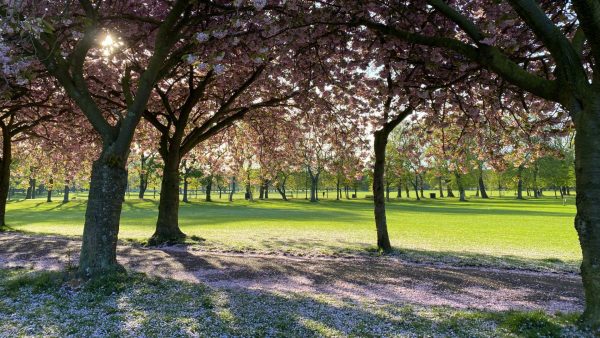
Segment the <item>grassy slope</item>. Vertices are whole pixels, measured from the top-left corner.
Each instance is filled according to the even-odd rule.
[[[550,197],[539,200],[517,201],[510,197],[496,198],[490,200],[472,199],[466,203],[460,203],[455,199],[396,200],[388,205],[388,222],[392,243],[406,252],[426,252],[441,255],[472,255],[508,259],[525,259],[540,263],[561,261],[574,266],[580,258],[577,237],[572,225],[575,209],[571,198],[564,207],[561,201]],[[283,251],[299,254],[354,252],[372,248],[375,238],[372,210],[372,201],[363,199],[344,201],[324,200],[314,205],[303,200],[287,202],[276,200],[249,202],[243,201],[240,194],[232,204],[214,194],[215,201],[210,204],[197,199],[190,204],[182,204],[180,223],[184,232],[207,240],[201,243],[206,249],[223,250],[244,250],[264,252]],[[10,202],[8,206],[7,222],[13,229],[39,233],[70,235],[81,235],[86,201],[80,198],[65,205],[58,202],[46,203],[44,199],[29,201]],[[156,200],[138,201],[133,195],[124,205],[120,238],[142,240],[152,234],[157,211]]]

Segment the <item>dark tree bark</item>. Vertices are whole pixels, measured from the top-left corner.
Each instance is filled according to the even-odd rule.
[[[12,142],[10,134],[4,127],[2,133],[2,156],[0,159],[0,232],[6,225],[5,219],[7,198],[10,184],[10,165],[12,161]]]
[[[518,167],[518,171],[517,175],[518,179],[517,190],[517,199],[523,199],[523,183],[522,176],[524,168],[523,164]]]
[[[229,202],[233,202],[233,196],[235,192],[236,185],[235,181],[235,177],[234,175],[231,179],[231,189],[229,195]]]
[[[390,202],[390,183],[388,183],[386,182],[385,186],[386,202]]]
[[[264,184],[264,199],[269,199],[269,194],[270,180],[266,180]]]
[[[377,245],[379,250],[389,253],[392,249],[388,233],[384,194],[384,186],[386,154],[386,148],[389,135],[397,125],[401,123],[406,117],[412,113],[412,107],[409,107],[401,112],[390,121],[386,122],[383,128],[374,132],[374,147],[375,159],[373,175],[374,211],[377,234]],[[388,119],[392,97],[389,95],[385,103],[384,116],[386,120]],[[388,75],[387,82],[389,91],[393,86],[391,75]],[[389,202],[389,187],[388,185],[387,196]]]
[[[318,195],[317,191],[318,187],[318,180],[320,175],[320,171],[317,171],[316,173],[311,170],[313,169],[308,168],[308,170],[310,181],[310,201],[313,202],[317,202],[318,200]]]
[[[186,237],[180,229],[178,223],[179,197],[180,176],[179,171],[180,158],[175,148],[163,157],[164,166],[161,187],[158,218],[155,231],[149,242],[152,245],[171,242],[176,242]]]
[[[264,185],[261,179],[261,183],[259,187],[259,200],[263,200],[264,198]]]
[[[148,185],[148,173],[146,169],[146,162],[147,158],[142,151],[141,158],[141,162],[140,160],[141,166],[139,178],[140,180],[139,190],[139,194],[138,195],[139,199],[143,199]]]
[[[187,173],[184,173],[183,182],[183,193],[182,202],[187,203],[189,203],[189,197],[188,199],[189,189],[189,184],[188,177]]]
[[[402,187],[401,182],[400,182],[397,187],[397,194],[396,198],[402,198]]]
[[[541,196],[540,190],[537,183],[539,168],[537,162],[534,164],[533,177],[533,182],[534,198],[540,198]]]
[[[47,202],[52,202],[52,197],[53,185],[54,181],[52,177],[49,179],[49,183],[47,189]]]
[[[342,193],[341,192],[340,179],[339,175],[336,180],[336,200],[339,201],[341,197]]]
[[[35,199],[36,195],[36,190],[35,192],[36,184],[36,180],[33,176],[33,168],[31,169],[32,173],[30,177],[28,182],[29,184],[26,194],[26,199]]]
[[[70,191],[69,186],[69,182],[68,179],[65,183],[64,187],[63,198],[63,203],[65,203],[69,202],[69,195]]]
[[[282,173],[280,178],[277,183],[276,186],[277,191],[279,192],[281,196],[284,201],[288,201],[286,194],[286,182],[288,177],[289,176]]]
[[[464,202],[466,202],[466,193],[462,182],[462,178],[460,174],[456,171],[455,170],[455,174],[456,182],[458,187],[459,193],[459,201]]]
[[[375,158],[373,180],[374,206],[374,211],[377,234],[377,243],[378,249],[387,252],[392,250],[387,227],[387,223],[385,207],[384,190],[385,161],[386,151],[386,147],[389,133],[384,128],[374,133],[374,146]]]
[[[413,181],[411,182],[415,191],[416,198],[419,202],[421,199],[419,195],[418,184],[419,186],[419,178],[418,174],[415,174],[415,181]]]
[[[404,186],[405,188],[406,197],[409,198],[410,198],[410,191],[409,186],[407,181]]]
[[[34,178],[30,179],[31,193],[31,199],[35,199],[36,197],[36,180],[37,179]]]
[[[446,196],[450,198],[454,198],[455,196],[452,189],[451,185],[451,181],[449,179],[445,179],[447,190],[446,188],[447,192]]]
[[[246,200],[253,200],[251,185],[248,176],[248,181],[246,185]]]
[[[483,178],[483,170],[482,165],[479,165],[479,172],[478,183],[479,189],[481,196],[481,198],[486,199],[490,198],[489,197],[486,190]]]
[[[443,190],[443,181],[441,176],[438,177],[439,188],[439,192],[440,198],[443,198],[444,197]]]
[[[206,187],[206,194],[205,201],[208,202],[212,202],[211,191],[212,193],[212,176],[210,176],[207,178]]]
[[[575,224],[582,250],[581,274],[585,292],[585,310],[582,317],[583,322],[593,327],[600,328],[600,207],[600,149],[600,125],[598,118],[600,111],[600,96],[595,102],[594,108],[584,112],[589,114],[581,116],[584,120],[579,122],[575,139],[575,146],[576,198],[577,213],[575,219]]]
[[[421,198],[425,198],[424,195],[424,185],[423,181],[424,182],[423,178],[421,174],[419,174],[419,180],[420,194]]]
[[[112,271],[123,270],[116,260],[116,250],[120,216],[127,183],[127,172],[124,165],[125,161],[107,161],[103,155],[99,160],[95,161],[92,168],[89,196],[86,211],[79,267],[80,274],[87,276],[95,276]]]

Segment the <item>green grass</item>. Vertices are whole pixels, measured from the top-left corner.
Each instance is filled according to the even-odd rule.
[[[511,197],[494,197],[489,200],[470,198],[469,202],[462,203],[455,199],[393,200],[387,207],[388,225],[392,243],[402,253],[413,257],[428,256],[450,260],[472,258],[505,262],[528,262],[534,266],[563,265],[575,269],[581,256],[573,221],[575,210],[573,197],[563,206],[561,200],[550,197],[518,201]],[[359,199],[335,201],[330,198],[314,204],[301,199],[286,202],[276,199],[248,202],[238,195],[233,203],[218,199],[218,194],[214,195],[215,201],[208,203],[199,199],[187,204],[181,203],[180,222],[182,230],[189,235],[204,239],[200,244],[206,250],[240,251],[265,253],[280,252],[302,255],[356,253],[372,250],[375,240],[372,201],[363,198],[364,192]],[[81,197],[65,205],[58,202],[47,203],[44,199],[9,202],[7,216],[8,225],[16,230],[38,233],[81,236],[85,209],[85,199]],[[157,214],[157,200],[140,201],[132,195],[124,204],[119,238],[141,241],[152,235]]]
[[[348,299],[308,293],[284,293],[242,289],[213,288],[203,285],[149,277],[141,274],[119,274],[104,276],[101,280],[81,281],[66,273],[0,269],[0,337],[38,336],[49,337],[83,337],[96,336],[119,337],[380,337],[431,337],[593,337],[594,333],[577,328],[577,314],[511,311],[493,312],[478,310],[464,310],[445,307],[427,307],[390,303],[378,303],[368,299]]]

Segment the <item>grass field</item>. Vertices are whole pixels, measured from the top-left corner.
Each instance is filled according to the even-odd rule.
[[[392,244],[403,253],[418,257],[433,257],[437,260],[476,259],[484,261],[518,262],[536,266],[561,265],[576,269],[581,254],[573,224],[575,211],[574,199],[568,199],[565,206],[560,199],[551,197],[518,201],[511,197],[495,197],[489,200],[470,198],[469,202],[461,203],[456,199],[426,199],[419,201],[412,199],[393,200],[388,206],[388,223]],[[240,194],[232,204],[215,196],[215,201],[208,203],[199,199],[180,206],[180,225],[186,234],[202,238],[200,245],[207,250],[256,252],[263,253],[285,253],[301,255],[323,254],[328,255],[356,253],[372,251],[375,238],[372,203],[361,194],[357,200],[323,200],[318,203],[310,203],[302,199],[286,202],[276,199],[248,202]],[[66,204],[58,202],[47,203],[44,199],[8,202],[7,221],[11,229],[28,232],[74,236],[81,235],[85,209],[85,196]],[[120,238],[141,241],[152,235],[157,214],[157,200],[139,200],[132,195],[125,201],[121,223]]]

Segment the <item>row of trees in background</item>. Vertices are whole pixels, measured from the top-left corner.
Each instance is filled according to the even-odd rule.
[[[183,159],[179,169],[180,180],[177,191],[184,203],[195,197],[210,201],[214,198],[232,199],[231,192],[246,192],[248,199],[269,199],[269,192],[281,199],[295,198],[316,201],[324,196],[328,199],[351,199],[356,192],[370,190],[373,182],[372,157],[367,151],[356,152],[358,145],[354,144],[351,154],[342,149],[337,154],[333,151],[319,159],[322,165],[317,178],[307,159],[315,152],[306,153],[301,134],[293,135],[297,143],[290,143],[285,140],[269,139],[269,144],[264,144],[264,139],[254,133],[255,121],[238,122],[219,135],[218,146],[196,147],[190,156]],[[475,197],[508,196],[519,198],[548,196],[557,197],[569,194],[574,184],[574,155],[569,136],[549,139],[543,152],[513,164],[515,147],[507,147],[506,159],[500,168],[492,167],[482,159],[471,159],[466,167],[452,171],[450,165],[438,154],[435,143],[412,144],[413,139],[423,140],[426,136],[408,132],[409,124],[402,124],[390,134],[386,152],[384,188],[386,200],[405,197],[430,198],[423,190],[435,191],[437,197],[460,197],[460,189],[473,191]],[[19,191],[18,198],[45,197],[50,203],[53,195],[60,196],[63,202],[69,202],[69,191],[89,189],[89,162],[84,155],[77,157],[81,161],[67,173],[47,164],[48,158],[64,150],[60,147],[44,145],[34,139],[18,142],[13,157],[8,200]],[[164,162],[156,150],[143,150],[149,144],[135,143],[128,164],[127,194],[142,198],[158,198],[161,193],[161,176],[164,169]],[[368,135],[361,135],[352,133],[352,139],[366,139]],[[342,168],[340,157],[350,164]],[[235,158],[235,154],[244,154],[243,158]]]

